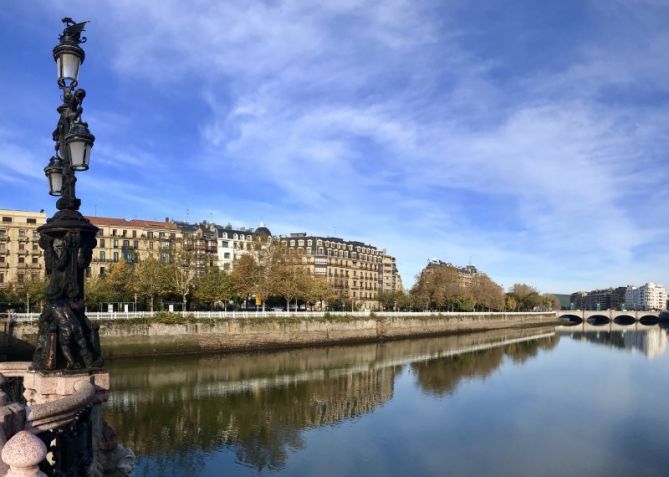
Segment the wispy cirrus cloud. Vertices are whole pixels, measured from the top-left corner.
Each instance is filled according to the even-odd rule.
[[[134,2],[118,0],[93,4],[75,1],[76,9],[92,20],[90,37],[99,36],[96,52],[110,67],[97,66],[109,79],[111,97],[97,100],[94,118],[101,124],[99,151],[103,174],[116,181],[127,170],[118,187],[141,201],[125,197],[142,213],[152,216],[191,214],[192,219],[240,220],[250,226],[263,219],[277,233],[301,230],[367,240],[395,254],[407,283],[429,257],[475,263],[505,284],[526,280],[556,292],[650,280],[669,282],[669,275],[656,265],[667,261],[666,167],[669,38],[661,20],[669,11],[666,4],[650,2],[565,2],[550,5],[522,2],[509,6],[486,1],[475,9],[454,3],[395,1],[273,2]],[[44,3],[51,14],[71,7],[72,2]]]

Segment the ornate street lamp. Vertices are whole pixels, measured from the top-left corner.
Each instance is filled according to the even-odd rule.
[[[45,266],[49,281],[45,295],[46,306],[40,317],[38,336],[33,362],[33,370],[50,371],[100,367],[102,363],[100,352],[98,327],[90,322],[85,314],[85,295],[84,291],[85,271],[90,264],[98,230],[79,211],[80,201],[75,195],[76,171],[86,171],[89,166],[91,150],[95,139],[81,117],[83,112],[82,103],[86,94],[83,89],[77,89],[79,68],[85,57],[84,50],[79,46],[87,40],[81,35],[87,22],[77,23],[69,18],[64,18],[65,29],[59,38],[60,42],[52,51],[58,72],[57,83],[62,92],[63,103],[56,109],[60,115],[57,126],[52,135],[55,145],[55,153],[44,170],[49,182],[49,194],[60,197],[56,204],[58,211],[42,226],[37,229],[40,234],[40,246],[44,251]]]

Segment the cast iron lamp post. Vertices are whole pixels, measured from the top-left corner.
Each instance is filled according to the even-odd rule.
[[[94,137],[81,117],[83,111],[82,104],[86,94],[83,89],[77,88],[79,68],[86,56],[80,45],[87,40],[81,35],[87,22],[75,23],[71,18],[64,18],[65,29],[59,37],[60,42],[52,51],[57,65],[58,77],[57,81],[62,94],[63,103],[57,109],[60,117],[52,136],[55,143],[55,153],[44,170],[49,182],[49,194],[60,197],[56,204],[58,211],[42,226],[38,228],[40,246],[44,251],[45,266],[49,281],[45,295],[46,306],[41,316],[36,349],[33,361],[33,369],[44,371],[101,367],[98,327],[91,324],[85,314],[85,296],[84,292],[85,272],[90,263],[98,229],[79,213],[80,202],[75,193],[75,171],[84,171],[88,169]]]

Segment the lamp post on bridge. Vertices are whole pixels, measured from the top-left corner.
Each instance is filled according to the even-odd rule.
[[[93,325],[85,315],[85,271],[90,264],[98,230],[78,211],[81,204],[75,193],[76,171],[86,171],[89,167],[91,150],[95,139],[82,119],[83,108],[82,104],[86,94],[83,89],[77,88],[79,68],[86,56],[80,45],[87,40],[82,35],[87,22],[77,23],[69,18],[63,18],[65,27],[59,38],[59,43],[53,50],[53,56],[57,66],[57,83],[62,93],[62,103],[57,109],[60,116],[52,136],[55,143],[55,151],[44,171],[48,180],[50,195],[60,197],[56,203],[58,211],[43,225],[37,229],[40,235],[39,244],[44,251],[45,267],[49,282],[46,289],[45,298],[46,305],[40,317],[37,342],[32,368],[39,371],[51,371],[101,367],[102,363],[97,325]]]

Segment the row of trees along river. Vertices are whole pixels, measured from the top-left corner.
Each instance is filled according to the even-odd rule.
[[[297,262],[298,258],[277,248],[267,254],[260,263],[250,255],[243,255],[230,273],[211,266],[198,275],[186,258],[180,257],[172,263],[164,264],[154,258],[146,258],[131,265],[122,259],[112,265],[104,276],[87,278],[87,302],[89,309],[99,309],[106,303],[135,302],[149,312],[165,301],[179,302],[192,309],[231,309],[254,297],[262,307],[289,307],[291,303],[309,308],[340,310],[357,309],[356,305],[329,284],[326,277],[315,276]],[[524,284],[515,284],[508,293],[485,274],[474,275],[469,281],[463,281],[455,268],[441,267],[422,273],[410,291],[378,291],[379,307],[386,310],[417,311],[521,311],[559,308],[559,302],[552,294],[542,294],[534,287]],[[31,304],[33,310],[38,309],[44,299],[45,279],[34,279],[21,284],[13,284],[0,291],[0,302]]]

